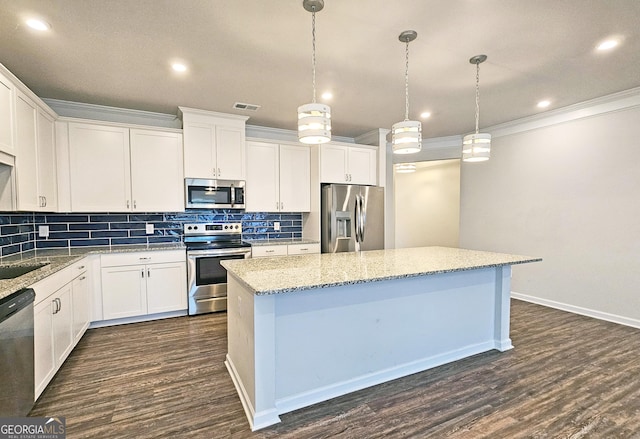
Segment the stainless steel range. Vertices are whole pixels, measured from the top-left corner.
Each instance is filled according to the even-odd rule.
[[[188,272],[188,314],[192,315],[227,310],[227,271],[219,264],[223,260],[249,258],[251,254],[250,244],[243,243],[241,239],[242,228],[241,223],[202,223],[198,224],[184,224],[184,240],[187,250]]]

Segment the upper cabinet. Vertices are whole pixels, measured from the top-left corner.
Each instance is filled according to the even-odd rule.
[[[133,129],[123,126],[68,122],[68,143],[70,211],[95,212],[126,212],[179,211],[184,210],[182,159],[182,137],[180,133],[171,130]]]
[[[288,145],[249,141],[247,145],[246,209],[247,212],[310,212],[310,147],[306,145]]]
[[[0,72],[0,151],[5,153],[14,154],[14,132],[13,128],[15,115],[14,114],[14,98],[15,88],[12,82]]]
[[[55,155],[54,119],[52,115],[46,112],[24,93],[17,91],[15,102],[15,116],[16,134],[15,139],[16,167],[15,171],[16,179],[17,210],[38,211],[55,211],[57,207],[57,199]]]
[[[245,165],[246,156],[245,137],[245,124],[247,117],[187,108],[179,107],[183,122],[184,148],[184,172],[185,178],[195,178],[233,180],[245,180],[246,176]]]
[[[376,170],[377,168],[376,149],[371,147],[358,145],[350,146],[330,143],[320,145],[320,178],[322,183],[335,183],[352,184],[373,185],[377,184]]]

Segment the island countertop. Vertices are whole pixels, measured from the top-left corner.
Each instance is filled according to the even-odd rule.
[[[369,251],[291,256],[221,261],[223,266],[257,295],[265,295],[352,284],[478,269],[542,261],[536,257],[443,247],[419,247],[415,248],[392,249]]]

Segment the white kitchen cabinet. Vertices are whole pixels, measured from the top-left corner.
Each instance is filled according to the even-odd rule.
[[[179,133],[137,129],[130,129],[131,197],[133,210],[145,212],[167,211],[172,212],[184,210],[183,150],[182,145],[182,137]]]
[[[293,255],[314,254],[320,254],[320,243],[302,243],[298,244],[265,245],[252,246],[252,258]]]
[[[37,116],[37,159],[38,193],[41,210],[46,211],[56,211],[58,206],[57,197],[57,182],[56,167],[55,144],[55,121],[53,117],[38,107]]]
[[[276,144],[264,142],[247,142],[247,151],[246,212],[310,212],[310,146],[296,145]]]
[[[0,71],[0,151],[11,154],[15,154],[14,147],[14,125],[15,115],[14,110],[15,88],[12,82],[4,75]]]
[[[183,250],[169,251],[140,252],[130,253],[116,253],[101,256],[102,290],[102,307],[104,320],[111,320],[187,309],[186,274],[186,256]]]
[[[54,127],[54,118],[43,110],[31,99],[21,91],[17,91],[15,104],[16,112],[16,179],[17,209],[24,211],[55,211],[57,207],[56,173]]]
[[[351,146],[329,143],[320,145],[320,178],[322,183],[331,183],[354,184],[373,185],[377,185],[376,169],[377,165],[376,150],[365,146]]]
[[[184,210],[181,135],[176,132],[158,130],[132,129],[122,126],[103,125],[77,122],[70,122],[68,126],[69,178],[71,210],[78,212],[177,211]]]
[[[36,291],[36,298],[34,308],[34,362],[35,400],[40,395],[87,329],[90,306],[90,292],[83,281],[87,278],[86,259],[57,272],[31,286]]]
[[[130,194],[129,137],[129,129],[123,127],[81,123],[69,123],[68,129],[69,135],[69,147],[71,210],[78,212],[119,212],[131,210]]]
[[[220,113],[181,107],[179,107],[183,122],[184,148],[184,178],[218,179],[229,180],[245,180],[246,173],[245,168],[246,153],[245,138],[245,122],[248,117]]]

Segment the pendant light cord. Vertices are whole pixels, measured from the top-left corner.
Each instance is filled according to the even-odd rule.
[[[405,121],[409,121],[409,41],[407,38],[406,43],[406,55],[405,76]]]
[[[315,5],[312,12],[312,77],[313,99],[312,103],[316,103],[316,45],[315,41],[316,37],[315,22]]]
[[[480,96],[479,87],[479,66],[480,62],[476,60],[476,68],[477,66],[476,75],[476,103],[475,124],[475,133],[478,134],[479,132],[479,100]]]

